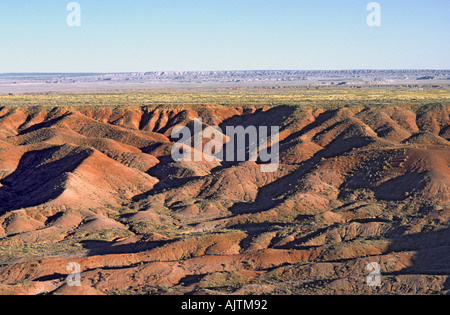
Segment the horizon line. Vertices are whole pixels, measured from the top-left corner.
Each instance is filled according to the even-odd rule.
[[[347,69],[265,69],[243,70],[238,69],[220,70],[161,70],[139,71],[123,71],[91,72],[73,72],[67,71],[60,72],[56,71],[41,72],[43,71],[17,72],[0,72],[0,75],[33,74],[31,75],[58,74],[104,74],[122,74],[145,73],[162,73],[160,72],[169,73],[188,73],[211,72],[258,72],[262,71],[269,72],[293,72],[297,71],[304,72],[316,72],[339,71],[345,72],[352,71],[450,71],[450,69],[440,68],[356,68],[352,69]]]

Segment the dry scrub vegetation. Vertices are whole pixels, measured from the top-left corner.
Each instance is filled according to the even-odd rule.
[[[111,93],[79,94],[22,95],[0,95],[0,105],[7,106],[145,106],[166,105],[171,106],[188,105],[259,106],[301,105],[303,106],[320,107],[324,106],[328,107],[353,105],[359,103],[366,106],[396,104],[414,105],[437,102],[450,102],[450,90],[399,90],[383,89],[361,90],[312,90],[302,89],[304,90],[281,91],[227,92],[201,92],[195,91],[171,92]]]

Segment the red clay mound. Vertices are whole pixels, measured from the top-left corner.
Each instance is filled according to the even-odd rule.
[[[120,202],[120,198],[128,198],[151,189],[158,181],[147,174],[137,170],[129,168],[107,157],[96,150],[68,145],[64,145],[37,151],[30,151],[23,155],[17,168],[13,173],[2,180],[3,187],[0,192],[0,198],[3,210],[14,209],[35,206],[45,203],[67,207],[85,208],[97,207],[104,205],[116,205]]]

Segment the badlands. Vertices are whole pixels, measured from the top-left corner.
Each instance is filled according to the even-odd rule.
[[[274,294],[442,294],[450,293],[450,161],[449,94],[447,89],[437,101],[421,100],[422,91],[417,91],[398,101],[366,103],[363,98],[352,99],[350,93],[337,103],[327,94],[305,103],[279,105],[275,97],[267,104],[225,104],[213,100],[207,104],[112,104],[108,94],[91,96],[104,105],[91,105],[82,100],[67,105],[62,94],[52,106],[52,96],[27,96],[27,102],[20,102],[12,95],[1,96],[0,105],[0,294],[45,294],[199,294],[204,295],[227,294],[245,295]],[[172,130],[178,126],[189,126],[195,118],[201,118],[204,127],[217,126],[224,130],[229,126],[279,126],[279,168],[273,172],[261,172],[260,161],[229,162],[221,161],[174,161],[170,155],[173,145]],[[79,266],[81,286],[70,286],[67,280],[73,271],[71,266]],[[374,265],[379,267],[381,282],[370,286],[367,281]]]

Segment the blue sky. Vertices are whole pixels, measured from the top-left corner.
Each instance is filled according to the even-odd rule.
[[[365,21],[369,13],[366,8],[370,0],[78,0],[81,7],[81,27],[68,27],[66,21],[68,0],[1,0],[0,5],[0,34],[2,43],[0,51],[0,72],[126,72],[149,71],[290,69],[310,70],[315,69],[450,69],[450,0],[379,0],[381,7],[381,27],[369,27]]]

